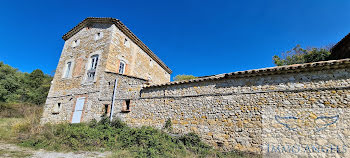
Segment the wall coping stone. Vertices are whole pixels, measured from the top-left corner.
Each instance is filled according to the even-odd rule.
[[[247,77],[262,76],[278,74],[296,73],[303,72],[319,71],[321,70],[336,69],[341,68],[350,67],[350,58],[346,58],[348,59],[334,60],[324,61],[301,64],[298,64],[282,66],[271,67],[258,69],[247,70],[245,71],[240,71],[228,73],[209,76],[204,77],[200,77],[196,79],[187,80],[181,81],[175,81],[161,84],[157,84],[144,86],[144,88],[162,87],[164,86],[175,85],[206,81],[211,80],[218,80],[226,78],[240,78]]]

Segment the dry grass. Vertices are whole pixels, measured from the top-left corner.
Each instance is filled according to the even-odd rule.
[[[14,141],[16,139],[16,135],[12,127],[16,124],[23,121],[25,119],[21,118],[0,118],[0,140],[9,141]]]
[[[4,150],[0,149],[0,157],[7,158],[7,157],[10,158],[19,158],[30,157],[32,154],[28,152],[15,150]]]
[[[31,135],[35,133],[38,133],[41,128],[39,128],[40,122],[40,116],[41,118],[43,108],[40,106],[35,105],[26,103],[0,103],[0,140],[3,140],[9,142],[15,142],[20,138],[27,138]]]

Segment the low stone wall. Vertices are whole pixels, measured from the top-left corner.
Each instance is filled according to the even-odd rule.
[[[161,128],[169,117],[172,121],[174,133],[180,133],[194,132],[200,135],[205,142],[224,150],[239,150],[266,154],[269,156],[285,154],[301,156],[305,155],[330,156],[344,156],[349,153],[345,148],[350,145],[349,133],[350,127],[346,126],[350,123],[348,109],[350,105],[350,71],[346,68],[333,69],[272,75],[257,76],[253,77],[223,78],[215,80],[177,84],[157,87],[147,87],[141,90],[140,98],[132,100],[131,113],[121,113],[115,114],[131,125],[136,126],[150,125]],[[299,151],[290,149],[292,145],[299,146]],[[322,144],[326,148],[328,152],[321,152]],[[305,150],[307,145],[311,151]],[[318,153],[314,148],[320,148]]]

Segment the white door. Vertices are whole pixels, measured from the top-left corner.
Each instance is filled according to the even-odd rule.
[[[78,98],[76,102],[75,108],[73,113],[72,122],[73,123],[80,123],[83,110],[85,99],[85,97],[80,97],[82,98]]]

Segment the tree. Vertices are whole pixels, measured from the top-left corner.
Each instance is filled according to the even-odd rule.
[[[52,77],[48,75],[46,75],[39,69],[37,69],[35,70],[29,74],[26,75],[26,81],[28,90],[26,94],[26,101],[39,105],[44,103],[48,94]]]
[[[173,78],[175,82],[176,81],[189,80],[199,78],[192,75],[178,75]]]
[[[19,96],[15,94],[19,87],[20,89],[20,81],[19,83],[20,74],[19,74],[17,69],[10,67],[12,66],[7,65],[2,62],[0,62],[0,101],[5,102],[10,102],[14,100],[16,100],[20,97]]]
[[[44,103],[46,99],[51,83],[52,77],[43,73],[39,68],[35,70],[29,74],[27,73],[23,73],[12,67],[0,61],[0,102],[26,102],[33,103],[39,105]]]
[[[284,52],[281,53],[282,57],[278,56],[277,55],[273,56],[273,60],[275,64],[275,65],[279,66],[286,65],[298,64],[307,63],[313,62],[322,61],[328,60],[328,58],[330,55],[329,47],[319,48],[314,48],[304,49],[299,46],[301,45],[296,45],[293,49],[288,51]]]

